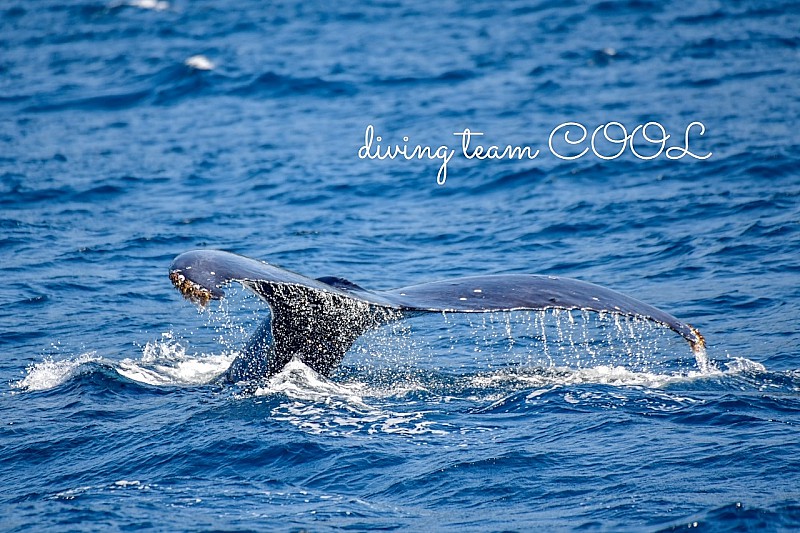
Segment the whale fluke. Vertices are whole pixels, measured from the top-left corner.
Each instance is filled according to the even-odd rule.
[[[222,287],[233,281],[240,282],[268,303],[272,314],[257,329],[224,376],[232,382],[268,377],[280,371],[292,357],[297,357],[317,372],[327,375],[335,368],[358,337],[368,330],[389,322],[424,313],[437,312],[475,313],[501,311],[559,309],[607,312],[647,319],[667,326],[687,340],[695,353],[703,351],[706,343],[699,331],[661,310],[615,291],[579,280],[550,276],[520,274],[477,276],[427,283],[383,291],[371,291],[342,278],[330,277],[314,279],[256,260],[227,252],[211,250],[195,250],[180,255],[171,263],[169,278],[186,298],[203,305],[224,295]]]

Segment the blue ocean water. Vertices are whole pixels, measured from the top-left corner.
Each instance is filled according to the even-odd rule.
[[[184,530],[424,530],[455,531],[614,530],[790,531],[800,528],[800,137],[800,12],[794,2],[370,2],[332,5],[326,2],[44,0],[0,5],[0,480],[0,515],[3,531]],[[166,276],[172,257],[191,248],[223,248],[311,276],[336,275],[377,290],[472,274],[537,273],[579,278],[622,291],[695,325],[708,339],[706,368],[676,334],[643,321],[581,312],[526,312],[418,317],[365,335],[328,379],[297,362],[258,386],[214,382],[267,310],[241,287],[203,313],[181,298]],[[608,141],[576,158],[590,140],[570,146],[556,127],[570,121],[594,128],[617,121],[627,132],[652,121],[671,135],[665,147],[684,147],[687,128],[696,157],[642,159]],[[441,161],[359,158],[369,124],[384,144],[454,148],[444,185],[436,183]],[[470,145],[529,146],[540,151],[536,159],[468,160],[459,149],[464,129],[477,132]],[[638,132],[634,138],[643,157],[659,153]]]

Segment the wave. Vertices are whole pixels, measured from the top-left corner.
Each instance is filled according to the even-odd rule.
[[[69,401],[76,395],[113,392],[135,400],[154,394],[160,395],[183,391],[202,402],[214,398],[230,406],[252,407],[254,415],[308,434],[336,437],[391,434],[403,437],[441,438],[450,435],[491,431],[503,424],[556,413],[606,413],[611,410],[628,412],[636,416],[668,417],[671,422],[690,426],[759,424],[764,418],[777,419],[800,392],[800,371],[774,372],[745,357],[730,357],[724,361],[713,361],[703,370],[700,365],[656,366],[611,364],[601,359],[562,360],[510,361],[500,366],[464,366],[451,363],[431,367],[414,354],[421,348],[405,339],[396,346],[400,354],[389,353],[372,337],[366,358],[352,353],[330,378],[321,375],[295,358],[280,373],[262,381],[225,384],[218,379],[239,353],[233,350],[217,353],[190,353],[186,343],[170,331],[145,345],[138,356],[114,359],[89,352],[59,360],[50,357],[29,366],[25,377],[10,386],[21,402],[30,394],[42,393]],[[462,413],[474,422],[466,424],[453,420],[452,411]],[[614,424],[613,419],[602,417],[597,424]]]
[[[151,385],[188,386],[203,385],[213,382],[227,369],[238,354],[234,352],[225,353],[218,355],[187,355],[185,346],[173,340],[171,334],[167,333],[163,336],[162,341],[149,343],[144,348],[142,357],[138,360],[130,359],[124,359],[115,368],[119,374],[134,381]]]
[[[178,63],[169,64],[152,73],[134,76],[123,85],[113,85],[107,88],[97,89],[80,86],[61,87],[54,92],[31,95],[16,100],[29,103],[21,111],[38,113],[66,110],[102,111],[126,109],[144,105],[169,106],[185,99],[211,95],[226,95],[242,97],[278,98],[298,96],[316,96],[321,97],[352,96],[357,90],[354,85],[346,82],[328,80],[318,77],[297,77],[269,71],[260,74],[232,75],[217,67],[214,61],[202,54],[195,54]],[[7,103],[15,103],[14,99],[6,99]]]
[[[439,74],[435,74],[428,76],[377,77],[371,81],[373,85],[380,86],[428,85],[427,84],[457,83],[473,79],[479,74],[475,71],[466,69],[449,70]]]
[[[147,385],[160,386],[193,386],[209,384],[226,370],[237,354],[235,352],[216,355],[187,355],[185,346],[174,340],[172,333],[164,333],[161,340],[148,343],[143,348],[142,356],[137,359],[127,358],[117,361],[102,357],[95,352],[87,352],[74,357],[58,360],[48,357],[41,362],[30,365],[26,370],[26,377],[11,384],[13,389],[24,392],[43,391],[56,388],[85,373],[101,373],[105,369],[110,369],[120,378]]]
[[[331,81],[318,77],[296,77],[284,75],[269,71],[259,75],[253,79],[240,81],[226,91],[228,94],[240,96],[270,96],[274,97],[303,95],[310,96],[330,97],[337,96],[350,96],[356,92],[355,86],[349,83],[336,81]]]
[[[800,506],[794,499],[788,499],[769,505],[761,506],[737,502],[711,508],[701,513],[690,516],[672,525],[658,531],[665,532],[700,528],[705,531],[712,532],[745,531],[755,529],[784,530],[788,531],[796,529],[800,523]]]
[[[476,401],[495,401],[510,392],[528,391],[531,399],[559,387],[579,387],[585,385],[601,385],[610,387],[707,391],[768,391],[792,394],[800,392],[800,371],[771,372],[764,365],[746,358],[734,356],[723,362],[708,361],[690,369],[658,367],[648,370],[633,365],[607,364],[589,358],[572,366],[550,363],[526,364],[512,361],[487,370],[435,368],[416,367],[417,360],[409,353],[419,348],[404,342],[400,347],[408,356],[405,362],[381,360],[380,354],[373,353],[375,365],[371,365],[362,358],[337,370],[332,378],[322,376],[295,358],[279,373],[264,381],[236,385],[237,397],[280,395],[299,400],[321,403],[339,400],[357,408],[366,408],[365,398],[381,399],[406,397],[411,394],[429,398],[459,397]],[[239,353],[234,350],[213,354],[189,354],[185,345],[170,332],[144,346],[140,357],[117,360],[102,357],[93,351],[58,360],[50,356],[27,367],[25,377],[11,384],[15,391],[29,392],[53,389],[84,373],[110,369],[121,379],[156,386],[199,386],[215,383]]]
[[[50,357],[41,362],[30,365],[27,369],[27,375],[22,379],[12,384],[13,388],[24,391],[36,391],[53,389],[76,375],[89,364],[101,361],[100,357],[93,352],[88,352],[73,358],[61,360],[55,360]]]

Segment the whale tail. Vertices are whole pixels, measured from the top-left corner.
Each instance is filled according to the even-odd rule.
[[[366,331],[404,316],[403,312],[358,286],[341,278],[322,278],[316,280],[245,257],[221,251],[193,251],[177,256],[170,268],[170,279],[185,297],[203,306],[213,299],[220,299],[224,294],[221,288],[232,281],[238,281],[266,301],[270,309],[270,317],[261,323],[227,371],[225,377],[232,382],[268,377],[280,371],[292,357],[297,357],[320,374],[327,375],[340,363],[349,347]]]
[[[519,275],[478,276],[428,283],[384,291],[370,291],[342,278],[330,277],[314,279],[259,261],[227,252],[208,250],[198,250],[181,254],[171,263],[169,276],[172,282],[185,297],[201,305],[224,296],[222,287],[233,281],[240,282],[268,303],[271,316],[258,327],[224,376],[232,382],[265,378],[278,372],[295,356],[320,374],[327,375],[340,363],[348,349],[366,331],[392,321],[427,312],[458,312],[467,313],[546,309],[578,309],[641,317],[666,325],[686,339],[696,354],[704,350],[705,340],[697,330],[659,309],[604,287],[572,279],[551,276]]]
[[[340,363],[346,352],[363,333],[401,316],[398,312],[338,293],[297,286],[277,284],[261,280],[242,282],[265,300],[270,307],[271,317],[260,324],[226,374],[229,381],[235,382],[273,375],[281,370],[292,357],[297,357],[320,374],[327,375]]]

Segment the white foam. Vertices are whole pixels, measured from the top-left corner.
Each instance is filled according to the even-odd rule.
[[[323,377],[297,359],[292,359],[282,371],[271,378],[264,386],[257,389],[255,395],[260,396],[283,394],[289,398],[271,410],[271,419],[285,421],[312,434],[345,435],[361,433],[389,433],[405,435],[440,434],[446,433],[439,424],[425,419],[426,412],[399,413],[367,404],[360,393],[370,393],[368,386],[361,384],[338,384]]]
[[[724,363],[729,373],[745,373],[749,372],[756,373],[766,372],[766,367],[759,363],[743,357],[738,357],[734,356],[731,361]]]
[[[114,482],[113,486],[117,487],[121,487],[124,488],[130,486],[140,486],[141,482],[137,480],[119,480],[115,482]]]
[[[470,380],[471,385],[478,388],[507,388],[512,385],[541,388],[546,390],[553,387],[586,384],[602,384],[623,387],[636,386],[650,388],[661,388],[670,383],[689,378],[691,374],[662,374],[633,371],[621,366],[612,366],[600,365],[596,366],[578,369],[562,367],[545,368],[533,373],[523,370],[513,371],[504,370],[473,376]],[[533,395],[541,392],[535,391]]]
[[[121,375],[135,381],[152,385],[200,385],[208,383],[224,372],[230,365],[237,354],[234,352],[215,355],[187,355],[185,346],[174,340],[172,334],[166,332],[159,341],[148,342],[144,347],[142,357],[138,359],[125,358],[114,369]]]
[[[208,355],[187,355],[185,346],[174,340],[171,333],[164,333],[160,340],[147,343],[142,351],[142,355],[139,359],[126,358],[118,362],[104,359],[93,352],[88,352],[75,357],[58,360],[48,357],[41,362],[30,365],[26,370],[27,374],[24,378],[11,384],[13,388],[25,391],[35,391],[46,390],[56,387],[78,374],[82,366],[94,363],[102,363],[111,367],[120,375],[138,382],[157,386],[180,385],[201,385],[211,382],[226,370],[236,356],[236,352]]]
[[[159,11],[163,11],[168,10],[170,6],[168,2],[163,0],[130,0],[128,3],[129,6],[150,10]]]
[[[49,357],[42,362],[33,364],[27,367],[26,371],[27,373],[26,377],[19,381],[12,384],[12,387],[25,391],[36,391],[47,390],[58,386],[77,374],[81,366],[101,360],[94,352],[88,352],[80,355],[74,358],[56,361]]]
[[[366,407],[361,397],[354,388],[333,382],[322,376],[297,358],[293,358],[279,373],[271,377],[264,386],[260,387],[256,390],[255,395],[267,395],[277,393],[282,393],[295,399],[314,401],[324,401],[331,398],[341,399],[351,405],[356,405]]]
[[[209,71],[215,69],[215,64],[204,55],[195,55],[190,57],[185,60],[185,65],[191,68],[198,70]]]
[[[137,480],[119,480],[107,485],[89,485],[66,489],[53,494],[50,498],[57,500],[73,500],[87,494],[100,494],[107,491],[130,490],[146,491],[159,486],[155,484],[151,485]]]

